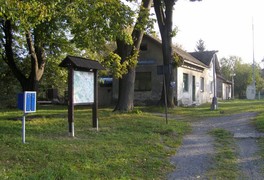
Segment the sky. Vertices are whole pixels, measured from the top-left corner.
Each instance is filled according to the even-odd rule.
[[[202,39],[205,43],[206,50],[218,50],[218,58],[226,57],[227,58],[232,55],[241,57],[244,63],[253,63],[253,38],[254,40],[254,48],[255,62],[260,64],[264,56],[264,0],[203,0],[199,2],[191,2],[188,0],[178,0],[175,5],[174,15],[173,19],[174,25],[178,27],[179,31],[173,39],[173,42],[179,44],[185,51],[195,51],[196,45],[199,39]]]

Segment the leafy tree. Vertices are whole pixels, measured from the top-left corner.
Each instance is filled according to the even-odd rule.
[[[247,86],[252,83],[252,65],[243,63],[241,58],[235,56],[231,56],[228,58],[223,58],[220,60],[221,70],[222,75],[227,79],[231,80],[231,74],[235,74],[234,79],[234,81],[235,95],[239,97],[240,98],[245,98]],[[264,86],[263,78],[261,76],[261,68],[257,65],[255,69],[256,81],[256,90],[259,91],[263,90]]]
[[[61,2],[59,0],[55,0],[46,2],[33,0],[26,1],[12,0],[9,1],[3,0],[1,2],[2,6],[0,10],[0,31],[1,37],[0,45],[2,58],[11,70],[15,77],[19,82],[23,91],[28,90],[38,90],[38,84],[43,75],[48,56],[53,55],[61,51],[64,45],[68,42],[67,35],[65,30],[67,25],[63,20],[64,16],[62,12],[65,1]]]
[[[221,73],[225,78],[230,80],[231,76],[230,75],[235,73],[235,65],[242,62],[242,59],[239,57],[235,56],[231,56],[228,58],[224,58],[220,59]]]
[[[245,98],[246,94],[246,90],[248,85],[252,83],[252,67],[248,64],[242,64],[242,63],[238,61],[235,65],[235,72],[236,76],[234,77],[235,85],[234,84],[235,91],[235,95],[238,95],[239,98]]]
[[[0,108],[5,107],[13,107],[16,105],[16,101],[17,97],[16,94],[19,93],[19,84],[15,78],[14,77],[11,71],[8,67],[7,64],[0,58],[0,92],[1,96],[0,101]]]
[[[138,16],[137,21],[131,34],[133,40],[132,44],[128,43],[121,39],[117,39],[117,49],[116,51],[121,61],[120,61],[122,65],[126,65],[127,74],[126,72],[119,80],[119,88],[118,101],[115,110],[122,111],[129,111],[133,110],[134,104],[134,90],[135,74],[135,70],[138,58],[138,54],[144,33],[146,25],[148,24],[149,15],[149,11],[152,3],[152,0],[143,0],[140,9]]]
[[[169,107],[173,107],[175,106],[174,101],[174,91],[172,87],[170,86],[170,82],[176,82],[175,74],[177,74],[177,66],[181,65],[182,57],[172,53],[172,38],[175,34],[175,32],[172,27],[173,23],[172,24],[173,16],[173,7],[177,1],[178,0],[153,0],[154,4],[154,7],[161,36],[162,42],[163,59],[163,63],[165,67],[168,67],[169,71],[170,72],[165,73],[165,84],[167,92],[167,102]],[[164,91],[163,91],[160,102],[164,102]],[[195,0],[189,0],[192,1],[197,1]]]
[[[201,52],[205,51],[205,45],[203,40],[201,39],[199,39],[196,45],[196,50],[197,52]]]
[[[132,43],[132,38],[122,30],[126,28],[133,22],[133,12],[119,0],[100,0],[96,1],[90,0],[78,0],[74,1],[68,0],[53,0],[49,1],[33,0],[26,1],[14,0],[0,0],[1,4],[0,13],[0,52],[4,61],[11,70],[15,77],[19,82],[23,90],[37,90],[39,82],[43,75],[46,64],[50,65],[49,73],[55,72],[59,73],[58,68],[52,71],[50,67],[55,68],[52,63],[68,53],[76,54],[75,51],[80,52],[75,48],[87,49],[83,55],[96,54],[95,51],[99,54],[103,51],[105,44],[118,38]],[[51,76],[47,76],[46,80],[50,79]]]
[[[123,40],[131,44],[132,42],[132,36],[123,30],[129,29],[134,22],[135,12],[132,11],[131,8],[119,0],[100,0],[96,1],[92,0],[89,1],[85,0],[79,0],[77,1],[71,2],[72,12],[70,21],[71,25],[71,33],[74,35],[72,40],[78,48],[84,49],[89,49],[94,52],[98,51],[100,55],[109,43],[118,39]]]
[[[117,104],[115,110],[122,111],[129,111],[133,109],[134,91],[135,68],[137,63],[137,57],[145,26],[148,22],[148,13],[152,0],[143,0],[139,13],[133,11],[129,6],[124,4],[123,1],[117,0],[110,0],[106,1],[102,1],[92,6],[84,2],[81,4],[76,12],[76,17],[71,20],[76,25],[71,29],[74,36],[73,40],[79,48],[88,47],[92,50],[99,52],[107,46],[113,41],[116,41],[116,45],[117,49],[113,52],[110,52],[108,56],[100,61],[108,68],[114,77],[119,78],[119,95]]]
[[[256,85],[256,91],[257,91],[259,92],[264,90],[264,79],[263,79],[261,71],[262,71],[260,66],[258,65],[255,66],[255,71]]]

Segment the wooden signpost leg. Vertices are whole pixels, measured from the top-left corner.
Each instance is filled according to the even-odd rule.
[[[68,106],[68,119],[69,131],[69,135],[73,137],[74,137],[74,112],[73,95],[73,68],[71,67],[69,67],[68,74],[68,101],[69,105]]]
[[[98,129],[98,117],[97,119],[98,115],[98,84],[97,82],[98,74],[97,70],[94,70],[94,96],[93,111],[93,127]]]

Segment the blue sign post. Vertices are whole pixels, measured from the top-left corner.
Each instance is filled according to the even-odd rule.
[[[25,118],[28,113],[36,112],[36,101],[37,97],[36,96],[36,92],[34,91],[26,91],[22,93],[19,93],[18,96],[18,108],[24,112],[22,120],[22,143],[25,143]]]

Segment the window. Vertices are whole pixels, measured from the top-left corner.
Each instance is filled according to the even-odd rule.
[[[184,73],[183,74],[183,91],[188,92],[189,88],[188,83],[189,85],[188,81],[189,82],[188,78],[188,74]]]
[[[202,76],[200,79],[200,91],[203,92],[204,92],[204,78]]]
[[[147,51],[148,47],[147,48],[147,43],[142,43],[140,46],[140,50],[143,51]]]
[[[135,91],[151,91],[151,72],[136,72],[135,83]]]

